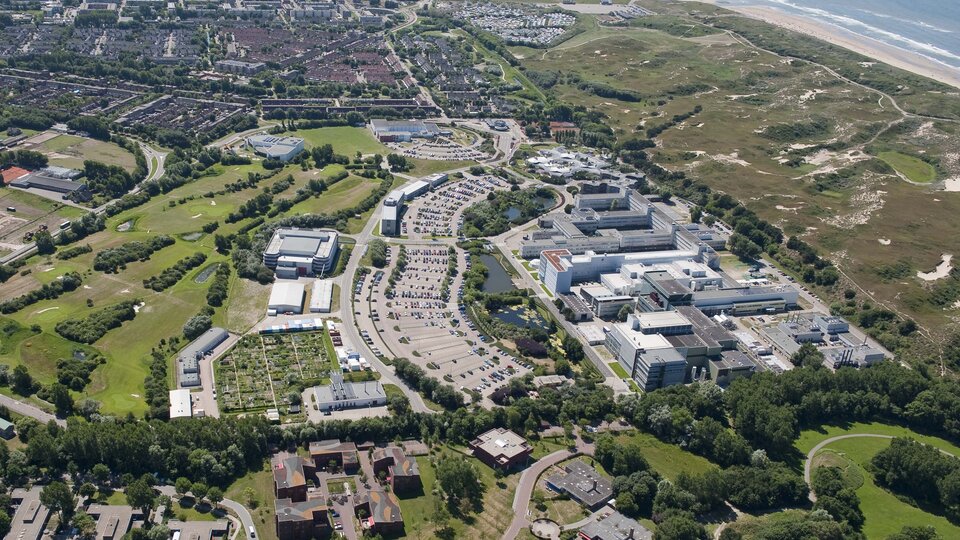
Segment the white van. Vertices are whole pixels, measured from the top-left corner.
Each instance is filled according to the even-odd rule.
[[[256,537],[256,532],[255,527],[251,525],[251,526],[248,527],[249,531],[249,533],[248,537],[251,539],[255,539]]]

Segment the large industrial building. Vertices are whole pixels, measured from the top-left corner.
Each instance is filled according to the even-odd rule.
[[[380,230],[381,235],[388,236],[399,236],[401,232],[401,223],[403,210],[406,202],[446,182],[449,177],[446,173],[438,173],[427,176],[404,187],[390,192],[384,199],[381,217]]]
[[[229,337],[227,331],[221,328],[215,327],[208,330],[182,350],[178,356],[177,366],[179,385],[183,388],[197,387],[201,385],[199,361],[211,352]]]
[[[294,279],[301,276],[323,275],[333,269],[339,249],[339,233],[333,230],[317,230],[282,228],[275,231],[263,254],[263,264],[274,270],[278,278]]]
[[[299,282],[278,281],[273,284],[268,302],[268,315],[287,314],[291,313],[300,314],[303,312],[303,308],[305,292],[305,285]]]
[[[379,119],[372,119],[369,124],[371,130],[376,138],[382,142],[406,142],[416,138],[434,138],[441,134],[440,128],[434,123],[426,122],[419,120],[402,120],[398,121]]]
[[[568,214],[549,214],[539,220],[540,229],[534,232],[521,244],[520,255],[524,258],[537,258],[543,251],[565,249],[575,255],[591,252],[604,253],[678,250],[701,252],[707,260],[716,256],[710,252],[724,247],[727,237],[715,230],[698,224],[679,223],[674,216],[656,206],[637,191],[620,186],[603,183],[596,184],[584,183],[582,192],[575,197],[573,210]]]
[[[315,404],[319,411],[327,411],[360,408],[386,405],[386,395],[382,384],[378,381],[352,382],[345,382],[342,375],[333,372],[330,385],[318,386],[314,388]]]
[[[309,309],[311,313],[330,313],[332,305],[333,287],[334,284],[332,280],[327,279],[325,280],[316,280],[313,287],[310,300]]]
[[[285,162],[290,161],[304,150],[304,139],[293,137],[282,137],[271,135],[252,135],[246,139],[247,145],[256,153],[270,159],[276,159]]]

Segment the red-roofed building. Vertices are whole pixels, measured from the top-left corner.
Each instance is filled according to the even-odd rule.
[[[4,184],[9,184],[14,181],[30,173],[25,169],[16,166],[12,166],[0,171]]]

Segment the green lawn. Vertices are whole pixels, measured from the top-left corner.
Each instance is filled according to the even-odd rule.
[[[864,482],[857,490],[865,520],[863,532],[867,538],[883,538],[899,532],[904,525],[927,525],[935,527],[943,538],[960,538],[960,527],[951,523],[944,517],[928,513],[900,500],[892,493],[876,485],[873,476],[868,469],[871,457],[890,445],[890,440],[877,438],[857,438],[836,441],[827,446],[824,451],[833,452],[854,463],[859,469]]]
[[[286,214],[293,215],[308,213],[332,213],[342,209],[354,207],[373,192],[379,185],[379,180],[368,179],[356,176],[351,176],[334,184],[331,188],[316,197],[312,197],[292,207]]]
[[[273,476],[269,461],[265,461],[262,471],[251,472],[233,482],[225,491],[225,497],[245,505],[250,512],[254,520],[258,538],[265,540],[277,540],[276,529],[274,523],[275,510],[274,505],[275,498]],[[255,495],[252,501],[248,500],[245,491],[249,488]]]
[[[512,509],[513,496],[519,479],[519,474],[513,474],[503,478],[503,488],[497,485],[493,470],[473,458],[465,457],[449,449],[444,451],[451,454],[453,459],[468,459],[479,469],[482,483],[487,487],[483,500],[483,510],[478,514],[472,514],[467,521],[455,518],[450,520],[449,525],[454,529],[457,538],[495,539],[500,537],[513,519],[514,513]],[[434,515],[437,502],[433,493],[436,481],[434,468],[427,456],[416,457],[421,474],[423,491],[419,493],[398,497],[405,526],[407,538],[432,538],[431,534],[435,526],[430,520]]]
[[[936,171],[934,167],[928,163],[916,157],[894,151],[886,151],[880,153],[878,157],[913,182],[922,183],[929,183],[936,179]]]
[[[565,439],[561,437],[557,437],[555,438],[544,438],[534,441],[532,445],[534,449],[532,455],[534,459],[539,459],[556,451],[559,450],[567,449],[569,445],[565,443]]]
[[[441,161],[407,158],[408,163],[413,163],[413,168],[407,173],[416,176],[426,176],[430,174],[442,172],[472,166],[477,164],[475,160],[455,161]]]
[[[610,362],[608,365],[615,375],[621,378],[629,378],[629,374],[625,370],[620,364],[619,362]]]
[[[629,439],[639,443],[643,449],[642,454],[651,467],[669,480],[675,479],[680,472],[686,472],[690,474],[700,474],[717,467],[706,459],[684,450],[676,446],[661,442],[652,435],[644,433],[635,433],[631,435],[624,435],[618,438],[625,441]]]
[[[303,138],[307,144],[307,148],[328,144],[332,144],[335,152],[352,158],[357,151],[366,154],[380,153],[384,155],[390,152],[388,148],[375,139],[368,129],[355,127],[327,127],[321,128],[299,130],[287,133],[287,135]]]
[[[802,432],[794,445],[804,456],[817,444],[822,441],[839,435],[865,433],[905,437],[910,437],[920,442],[935,446],[960,457],[960,447],[940,438],[920,434],[901,426],[879,423],[854,423],[847,426],[826,426],[818,430],[807,430]]]

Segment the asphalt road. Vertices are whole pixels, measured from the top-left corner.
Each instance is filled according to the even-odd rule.
[[[521,530],[531,524],[527,518],[527,507],[532,496],[537,480],[541,474],[554,465],[567,459],[573,455],[569,450],[559,450],[542,458],[522,472],[512,507],[516,515],[501,539],[506,540],[512,540],[518,537]]]
[[[4,395],[0,395],[0,405],[6,406],[8,409],[21,415],[33,418],[44,424],[52,420],[62,427],[66,426],[65,420],[59,419],[52,415],[31,404],[25,403]]]

